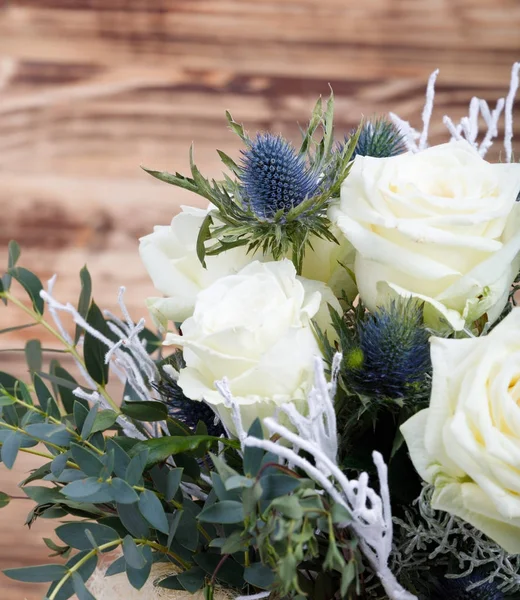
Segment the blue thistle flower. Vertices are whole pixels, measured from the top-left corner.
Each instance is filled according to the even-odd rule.
[[[357,323],[357,331],[358,345],[346,353],[345,360],[348,381],[354,389],[371,396],[402,397],[409,393],[411,385],[421,382],[431,366],[429,342],[429,334],[422,324],[422,307],[415,301],[392,302],[387,308],[379,308]]]
[[[363,124],[353,156],[367,156],[379,158],[383,158],[395,156],[406,151],[404,139],[398,128],[390,121],[385,118],[380,118],[373,121],[368,121]],[[355,129],[351,134],[355,134]]]
[[[162,383],[154,385],[163,398],[168,408],[169,414],[174,418],[186,425],[194,433],[198,423],[202,422],[206,425],[209,435],[218,437],[225,433],[223,428],[219,421],[215,425],[215,413],[204,401],[194,401],[186,397],[180,387],[174,380],[160,382]]]
[[[308,169],[304,158],[298,155],[293,146],[282,137],[269,134],[259,134],[248,149],[243,152],[241,183],[244,197],[251,207],[254,213],[261,219],[272,219],[280,209],[285,213],[307,198],[315,195],[319,187],[318,177],[313,171]]]
[[[472,589],[468,591],[467,589],[470,585],[479,581],[485,578],[485,574],[479,571],[475,571],[468,576],[456,579],[441,577],[435,580],[433,593],[430,600],[502,600],[505,598],[504,593],[500,590],[495,582],[488,582]]]

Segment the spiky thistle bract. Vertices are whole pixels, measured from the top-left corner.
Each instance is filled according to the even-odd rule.
[[[366,156],[378,158],[386,158],[396,156],[406,151],[406,147],[404,137],[394,123],[384,117],[378,118],[366,121],[361,128],[353,156]],[[357,132],[351,131],[351,136]],[[345,142],[350,138],[346,137]]]
[[[242,170],[240,178],[242,185],[243,198],[249,203],[256,216],[262,219],[271,220],[280,210],[285,214],[305,200],[315,195],[319,188],[319,174],[315,170],[309,169],[303,156],[298,155],[294,147],[280,135],[258,134],[247,150],[243,151]]]
[[[314,236],[337,244],[326,212],[330,202],[338,197],[341,185],[349,172],[359,133],[354,134],[339,152],[335,146],[333,135],[333,96],[331,95],[324,108],[321,99],[317,102],[299,148],[295,150],[279,136],[266,135],[251,139],[242,126],[227,113],[229,128],[240,137],[245,146],[241,165],[219,150],[219,157],[234,177],[225,174],[222,181],[210,181],[202,176],[193,159],[193,154],[190,150],[191,177],[145,169],[151,175],[163,181],[194,192],[210,201],[214,207],[209,213],[200,230],[197,245],[198,256],[205,267],[205,255],[215,255],[238,246],[246,246],[249,252],[260,251],[276,260],[290,255],[298,273],[301,273],[304,253]],[[261,174],[264,166],[277,176],[269,178]],[[264,163],[269,158],[269,166]]]

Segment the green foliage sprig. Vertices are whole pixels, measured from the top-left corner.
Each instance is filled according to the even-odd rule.
[[[222,151],[218,151],[220,158],[235,178],[225,175],[222,181],[210,181],[202,176],[194,161],[192,147],[190,153],[191,177],[147,169],[143,169],[159,180],[193,192],[210,201],[215,208],[210,210],[200,230],[197,246],[198,257],[205,266],[205,256],[216,255],[238,246],[246,246],[249,252],[261,251],[277,260],[290,254],[297,270],[300,274],[306,247],[312,242],[312,236],[338,243],[330,230],[331,224],[327,216],[327,209],[331,200],[338,197],[342,182],[348,175],[361,128],[339,149],[334,146],[334,128],[333,123],[334,101],[332,93],[324,110],[321,99],[316,103],[307,129],[301,133],[303,137],[298,153],[320,180],[317,194],[305,199],[287,211],[280,209],[272,219],[262,218],[256,215],[244,194],[241,179],[244,169]],[[240,137],[246,148],[250,148],[253,143],[241,124],[236,123],[228,111],[226,115],[230,129]],[[321,137],[316,139],[317,131],[321,131]]]

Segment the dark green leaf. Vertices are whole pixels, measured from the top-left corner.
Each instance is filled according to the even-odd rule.
[[[141,551],[145,559],[145,563],[142,568],[136,569],[127,564],[126,567],[126,573],[129,583],[136,589],[141,589],[147,581],[150,576],[152,564],[153,564],[153,556],[151,550],[148,546],[142,546]]]
[[[261,465],[264,454],[264,449],[247,446],[244,451],[244,458],[243,462],[244,468],[244,474],[256,477]],[[252,424],[248,432],[248,436],[254,437],[259,439],[263,439],[263,433],[261,424],[259,419],[257,418]]]
[[[206,264],[205,260],[206,250],[205,242],[211,239],[211,227],[213,220],[211,214],[208,214],[205,218],[199,230],[196,245],[197,256],[202,266],[206,269]]]
[[[61,493],[72,499],[81,501],[85,498],[97,493],[101,489],[103,482],[100,482],[96,477],[89,477],[87,478],[78,480],[70,483],[61,489]]]
[[[126,471],[130,462],[130,458],[126,452],[111,438],[107,438],[106,445],[107,452],[114,452],[114,471],[117,476],[124,478],[128,480],[126,476]]]
[[[46,379],[51,380],[56,398],[59,395],[62,404],[67,414],[71,414],[75,403],[81,404],[85,406],[87,403],[85,400],[76,398],[73,393],[76,388],[80,387],[74,378],[63,368],[59,364],[57,360],[52,360],[50,366],[49,373],[46,377]],[[39,376],[43,376],[41,372]]]
[[[15,398],[9,396],[1,395],[0,396],[0,407],[7,406],[9,406],[15,404],[16,402]]]
[[[187,591],[193,594],[199,590],[203,586],[205,578],[205,574],[203,570],[199,567],[194,567],[189,570],[181,573],[177,576],[178,580],[184,588]]]
[[[268,473],[260,479],[263,492],[262,495],[262,501],[269,502],[281,496],[283,496],[295,490],[300,485],[300,481],[298,478],[279,473]]]
[[[17,432],[11,431],[7,436],[3,442],[1,448],[1,459],[2,461],[8,469],[12,469],[19,451],[22,439],[21,435]]]
[[[222,555],[208,552],[204,552],[194,556],[194,560],[196,564],[209,574],[212,575],[218,566],[217,579],[227,584],[239,589],[243,587],[244,581],[243,575],[244,571],[243,567],[236,562],[232,557],[228,557],[225,561],[221,563]]]
[[[177,492],[182,478],[183,470],[182,468],[174,468],[169,470],[167,478],[166,501],[169,502],[171,501]]]
[[[124,572],[126,567],[126,562],[123,555],[113,562],[109,566],[105,574],[106,577],[108,577]]]
[[[303,510],[296,496],[284,496],[273,500],[270,506],[287,517],[291,519],[298,520],[303,518]]]
[[[18,260],[21,254],[21,249],[17,242],[13,240],[11,240],[8,245],[8,269],[15,267]],[[11,276],[7,273],[0,279],[0,291],[4,290],[7,291],[9,290],[11,282]]]
[[[96,600],[95,598],[89,591],[85,585],[81,576],[76,572],[72,572],[72,581],[74,590],[79,600]]]
[[[128,465],[125,476],[126,481],[131,485],[138,485],[142,477],[145,468],[147,463],[148,455],[148,450],[146,449],[133,456]]]
[[[123,551],[125,560],[127,565],[135,569],[141,569],[146,565],[146,560],[140,548],[139,549],[134,540],[131,536],[127,535],[123,541]]]
[[[116,421],[118,417],[117,413],[112,410],[106,409],[100,411],[97,413],[92,426],[90,434],[91,435],[98,432],[103,432],[112,428]]]
[[[182,513],[174,538],[180,545],[189,550],[194,551],[198,548],[199,533],[197,526],[197,522],[194,515],[187,510],[182,511]]]
[[[93,425],[97,415],[98,411],[98,404],[94,403],[90,409],[88,414],[84,421],[83,425],[81,429],[81,438],[85,440],[88,439],[91,434]]]
[[[151,490],[145,490],[140,494],[139,501],[139,509],[141,513],[150,524],[153,527],[163,533],[168,534],[169,532],[169,524],[161,502],[157,496]]]
[[[80,550],[92,550],[92,545],[85,533],[87,529],[90,532],[98,546],[120,539],[118,534],[115,530],[108,526],[93,522],[75,522],[73,523],[67,523],[56,528],[55,532],[58,537],[67,545]]]
[[[56,419],[59,419],[61,415],[57,405],[49,390],[41,378],[41,377],[35,374],[34,377],[34,385],[37,398],[42,409],[50,416]]]
[[[40,292],[43,288],[39,278],[30,271],[22,267],[13,267],[8,270],[8,274],[18,281],[26,291],[31,299],[35,312],[43,315],[44,301],[40,296]]]
[[[21,330],[33,327],[38,325],[38,323],[34,322],[30,323],[29,323],[21,325],[9,327],[0,330],[0,335],[3,334]],[[1,290],[0,288],[0,292],[1,294]],[[1,283],[1,278],[0,281]]]
[[[92,288],[91,278],[88,270],[85,265],[80,272],[81,290],[78,302],[78,313],[84,318],[86,318],[88,314],[91,296]],[[75,331],[74,344],[76,345],[79,340],[82,330],[78,324]]]
[[[52,582],[61,579],[67,572],[66,566],[55,564],[47,564],[49,565],[44,565],[11,569],[7,569],[3,571],[5,575],[12,579],[23,582],[32,583]]]
[[[243,510],[243,506],[241,502],[229,500],[225,500],[216,503],[202,510],[198,517],[199,520],[203,522],[225,524],[239,523],[243,521],[244,517]]]
[[[28,340],[25,345],[25,355],[27,364],[31,373],[32,374],[41,371],[42,367],[42,357],[41,342],[36,339]]]
[[[114,501],[121,505],[126,504],[132,504],[137,502],[139,498],[135,491],[127,482],[120,478],[116,478],[118,477],[112,479],[110,483],[112,496]]]
[[[109,368],[105,361],[105,357],[108,347],[98,339],[86,331],[84,339],[83,350],[86,369],[94,381],[103,387],[108,383],[109,373]],[[86,319],[90,326],[97,330],[101,334],[111,340],[112,335],[100,310],[94,301],[92,301]]]
[[[148,538],[150,533],[148,524],[139,511],[137,503],[132,504],[117,504],[117,512],[122,524],[129,533],[137,538]]]
[[[25,426],[27,434],[37,439],[55,444],[59,446],[68,446],[72,438],[71,434],[66,429],[64,425],[55,425],[51,423],[37,423]]]
[[[70,446],[72,457],[75,462],[85,474],[91,477],[99,477],[100,474],[104,466],[100,458],[90,450],[74,443],[73,442]]]
[[[255,587],[266,590],[271,588],[275,578],[274,573],[269,567],[261,563],[255,563],[250,566],[245,568],[244,573],[244,580]]]
[[[95,570],[98,560],[96,555],[92,556],[87,559],[87,555],[90,551],[83,551],[78,553],[69,559],[65,566],[68,569],[85,560],[78,569],[77,571],[84,581],[88,580]],[[72,581],[70,578],[60,589],[55,596],[55,600],[67,600],[74,594],[74,590]],[[56,586],[56,582],[48,590],[46,598],[50,597]]]
[[[121,406],[121,411],[126,415],[137,420],[151,422],[165,420],[168,414],[167,406],[162,402],[150,401],[133,401],[131,402],[124,402]]]
[[[150,465],[163,461],[173,455],[196,450],[203,445],[209,446],[220,441],[232,447],[237,447],[236,441],[232,440],[227,440],[211,436],[194,436],[175,436],[156,438],[140,442],[132,449],[131,454],[134,455],[144,449],[149,449],[148,461],[147,464]]]
[[[8,495],[2,492],[0,492],[0,508],[3,508],[8,505],[11,499],[12,498]]]
[[[63,472],[66,467],[68,459],[70,458],[69,453],[70,452],[66,452],[57,456],[51,463],[50,468],[51,472],[55,477],[59,477]]]

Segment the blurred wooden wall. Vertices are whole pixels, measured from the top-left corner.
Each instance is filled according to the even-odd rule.
[[[194,141],[197,161],[202,170],[217,177],[221,170],[215,148],[237,155],[238,142],[227,129],[223,112],[227,109],[250,130],[269,129],[297,139],[298,123],[305,124],[317,95],[328,95],[330,83],[336,92],[337,132],[348,132],[363,115],[393,111],[418,127],[428,75],[440,67],[431,140],[447,139],[440,119],[446,113],[459,120],[473,94],[493,102],[507,91],[512,62],[520,59],[520,2],[511,0],[0,0],[0,264],[5,264],[7,241],[17,239],[23,246],[22,264],[37,272],[43,280],[57,272],[59,298],[76,301],[79,268],[87,262],[93,276],[96,301],[104,307],[113,307],[119,285],[127,285],[129,305],[135,317],[144,316],[143,299],[153,291],[137,255],[137,239],[157,224],[167,224],[181,203],[198,202],[187,194],[149,179],[139,168],[140,164],[162,169],[186,171],[188,146]],[[47,561],[44,545],[22,525],[28,504],[21,501],[0,512],[0,568]],[[15,585],[0,575],[0,600],[38,600],[44,595],[37,587]],[[11,474],[0,465],[0,490],[11,491],[33,462],[26,460]],[[0,369],[24,373],[20,353],[0,353]],[[30,331],[0,338],[0,348],[22,347]],[[19,321],[18,315],[0,306],[0,329]],[[48,523],[41,523],[37,531],[51,531]],[[519,118],[514,129],[520,134]]]

